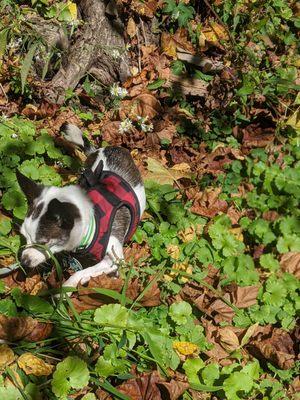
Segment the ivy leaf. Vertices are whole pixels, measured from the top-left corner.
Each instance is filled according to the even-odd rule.
[[[192,308],[190,304],[184,301],[180,301],[182,302],[172,304],[169,310],[169,314],[172,319],[175,323],[179,325],[183,325],[187,323],[188,318],[192,313]]]
[[[87,385],[89,381],[89,372],[86,363],[77,356],[68,356],[61,362],[57,364],[53,377],[51,384],[53,393],[61,399],[65,400],[71,388],[76,389],[81,389]]]
[[[244,372],[239,371],[235,371],[224,381],[223,386],[226,395],[228,399],[233,400],[239,400],[244,397],[240,397],[240,394],[244,392],[249,393],[253,386],[253,381],[252,377],[248,375]]]

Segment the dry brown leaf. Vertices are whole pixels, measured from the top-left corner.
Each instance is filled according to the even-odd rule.
[[[27,375],[31,374],[37,376],[47,376],[51,374],[53,370],[54,366],[50,365],[40,358],[37,357],[31,353],[24,353],[19,357],[17,361],[19,368],[21,368],[25,373]]]
[[[231,322],[235,314],[232,308],[225,303],[220,299],[216,299],[209,307],[208,311],[211,313],[215,313],[219,314],[215,316],[214,319],[217,323],[224,321]],[[226,293],[224,297],[228,297]]]
[[[282,255],[280,262],[281,269],[285,272],[295,275],[296,278],[300,279],[300,252],[289,252],[287,253]]]
[[[137,30],[136,26],[135,21],[130,17],[127,24],[127,33],[131,39],[132,38],[136,35],[136,28]]]
[[[226,328],[221,328],[219,329],[220,341],[221,344],[224,349],[229,352],[232,352],[239,348],[239,340],[236,334],[229,328],[231,327],[224,327]]]
[[[131,9],[138,13],[139,14],[146,17],[151,18],[155,15],[158,5],[158,0],[149,0],[145,1],[137,0],[133,0],[130,5]]]
[[[36,320],[30,317],[7,317],[3,315],[0,315],[0,340],[8,340],[12,342],[14,341],[23,340],[34,342],[40,341],[48,337],[52,330],[52,325],[49,323],[43,323]]]
[[[161,36],[161,45],[163,52],[174,59],[177,58],[177,50],[185,51],[190,54],[194,54],[195,52],[194,48],[192,44],[188,39],[188,31],[184,28],[179,28],[174,35],[166,32],[163,32]]]
[[[111,297],[100,294],[93,290],[93,288],[103,288],[113,290],[119,293],[121,292],[124,283],[122,279],[107,276],[106,274],[103,274],[90,280],[87,287],[79,287],[80,291],[76,296],[71,298],[73,304],[78,313],[87,310],[94,309],[104,304],[115,302]],[[146,290],[143,296],[139,301],[140,304],[146,307],[156,306],[161,304],[160,295],[160,291],[156,282]],[[132,300],[135,300],[144,289],[137,279],[133,279],[128,284],[126,292],[126,296]]]
[[[148,172],[145,174],[144,178],[146,179],[155,181],[161,184],[172,184],[176,181],[182,178],[190,178],[190,167],[187,163],[175,164],[171,169],[163,165],[157,160],[153,158],[149,157],[146,159]]]
[[[257,286],[247,286],[245,287],[236,287],[232,294],[233,298],[234,305],[239,308],[246,308],[251,306],[257,303],[257,297],[259,289],[259,287]]]
[[[15,358],[15,356],[13,351],[8,345],[4,344],[0,344],[0,370],[4,368],[13,362]]]
[[[228,207],[228,203],[224,200],[219,200],[219,196],[223,190],[220,188],[207,188],[202,192],[197,189],[199,188],[192,188],[186,192],[188,199],[193,200],[193,204],[191,210],[193,213],[211,218],[219,213],[223,213],[227,211]]]
[[[122,101],[120,110],[119,111],[120,119],[123,120],[126,118],[130,118],[132,120],[136,121],[138,116],[145,117],[152,119],[162,112],[161,104],[157,98],[153,95],[149,93],[143,93],[130,100],[126,100]]]
[[[210,21],[208,27],[203,29],[202,31],[206,39],[206,41],[210,42],[214,44],[218,42],[220,41],[218,40],[226,40],[228,39],[228,35],[224,26],[223,26],[216,22],[212,21]]]
[[[189,383],[185,381],[180,381],[172,379],[170,382],[160,382],[156,385],[159,387],[161,394],[162,400],[177,400],[189,387]]]
[[[144,373],[137,377],[132,379],[130,379],[123,383],[119,386],[117,388],[120,392],[130,397],[131,400],[162,400],[161,394],[159,389],[156,384],[162,380],[162,379],[157,371],[150,373]]]
[[[296,356],[294,346],[294,342],[290,334],[282,329],[274,328],[270,325],[268,326],[260,327],[255,334],[253,338],[246,347],[249,352],[256,357],[263,360],[268,360],[276,366],[282,369],[288,369],[293,367],[296,360]]]
[[[201,320],[203,326],[205,329],[206,337],[207,341],[213,345],[213,348],[205,351],[205,354],[210,357],[214,360],[219,361],[228,357],[228,353],[224,349],[218,342],[217,338],[218,336],[219,327],[215,326],[210,322],[204,319]]]

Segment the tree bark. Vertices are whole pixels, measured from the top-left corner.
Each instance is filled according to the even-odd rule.
[[[52,103],[58,104],[62,104],[65,98],[65,91],[68,89],[74,89],[82,77],[88,72],[95,73],[97,78],[102,84],[107,85],[111,84],[117,80],[125,80],[129,75],[129,61],[125,49],[125,44],[123,36],[124,28],[123,24],[118,18],[112,19],[106,14],[106,3],[102,0],[78,0],[77,4],[84,22],[82,29],[78,32],[74,43],[70,46],[65,59],[59,70],[50,83],[45,93],[46,100]],[[116,58],[116,53],[120,54]]]

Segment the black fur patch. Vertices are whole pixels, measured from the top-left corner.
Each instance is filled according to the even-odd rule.
[[[68,241],[71,231],[74,226],[76,220],[80,218],[79,208],[73,204],[69,202],[61,202],[56,199],[54,199],[49,202],[47,210],[40,220],[37,232],[37,242],[46,244],[51,240],[57,240],[57,243],[61,245],[67,241]]]
[[[106,160],[109,168],[114,172],[118,174],[122,177],[133,187],[137,186],[139,184],[143,184],[142,180],[141,175],[131,156],[130,152],[126,149],[121,147],[106,147],[104,150],[104,155],[106,156]]]

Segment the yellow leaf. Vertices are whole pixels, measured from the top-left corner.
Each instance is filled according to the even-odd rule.
[[[15,355],[14,357],[14,352],[11,350],[9,346],[5,344],[1,344],[0,347],[0,369],[4,368],[14,361]]]
[[[178,235],[180,238],[184,243],[188,243],[188,242],[193,240],[195,237],[195,228],[192,226],[186,228],[185,229],[178,232]]]
[[[203,35],[205,36],[205,40],[214,44],[216,44],[221,40],[226,40],[228,39],[228,35],[224,27],[221,25],[215,22],[210,22],[210,25],[202,30]]]
[[[77,5],[74,3],[70,1],[67,3],[70,14],[71,14],[72,20],[76,20],[77,18]]]
[[[163,32],[161,36],[161,46],[164,53],[170,57],[174,58],[175,60],[177,57],[176,42],[173,40],[172,35],[169,34],[165,32]]]
[[[289,118],[285,124],[291,126],[294,130],[299,131],[300,129],[300,108],[298,108]]]
[[[174,259],[179,259],[180,255],[180,249],[177,245],[173,245],[171,244],[167,246],[167,251],[168,255]]]
[[[161,184],[173,184],[177,180],[184,177],[189,178],[190,176],[190,167],[187,163],[182,163],[174,166],[170,168],[163,166],[160,162],[155,159],[149,157],[146,161],[148,165],[147,170],[148,168],[148,172],[145,177],[145,178],[149,180],[153,180]]]
[[[236,239],[242,242],[244,241],[244,238],[242,232],[242,228],[238,227],[236,228],[232,228],[228,230],[234,235]]]
[[[53,366],[47,363],[43,360],[37,357],[30,353],[25,353],[21,355],[17,361],[19,368],[21,368],[28,376],[28,374],[32,374],[36,376],[47,376],[51,374],[53,369]]]
[[[198,346],[192,343],[188,342],[173,342],[173,348],[181,354],[186,356],[191,355],[192,355],[198,352]]]

